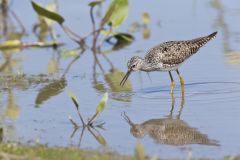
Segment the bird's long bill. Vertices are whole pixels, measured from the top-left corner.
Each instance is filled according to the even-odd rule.
[[[131,73],[131,70],[128,70],[128,71],[125,75],[121,82],[120,83],[121,86],[125,86],[124,85],[128,78]]]

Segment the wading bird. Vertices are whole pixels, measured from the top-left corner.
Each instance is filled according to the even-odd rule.
[[[207,36],[197,38],[190,40],[175,41],[171,41],[165,42],[154,47],[149,50],[144,58],[144,59],[140,57],[136,56],[132,57],[128,62],[127,64],[128,70],[126,74],[120,83],[122,87],[126,81],[131,73],[131,72],[140,70],[141,71],[149,72],[156,71],[168,71],[171,81],[171,89],[170,93],[172,94],[174,89],[174,81],[172,76],[171,71],[176,71],[179,77],[182,88],[182,91],[184,91],[184,81],[179,72],[178,69],[181,64],[191,56],[196,53],[199,49],[216,36],[217,32],[215,32]]]

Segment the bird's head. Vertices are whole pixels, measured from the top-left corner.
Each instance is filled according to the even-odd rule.
[[[141,57],[135,56],[133,57],[129,60],[127,64],[128,70],[126,74],[120,83],[121,86],[122,84],[122,87],[127,80],[132,71],[136,71],[141,69],[143,61],[143,59]]]
[[[146,132],[146,130],[144,130],[143,126],[139,124],[136,124],[132,126],[130,130],[131,134],[135,137],[137,138],[141,138],[145,136]]]

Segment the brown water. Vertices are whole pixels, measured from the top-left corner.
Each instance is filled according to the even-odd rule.
[[[1,72],[1,87],[0,124],[4,130],[3,142],[10,141],[24,143],[39,143],[51,146],[78,146],[81,133],[81,128],[71,137],[74,130],[68,118],[69,114],[77,121],[78,116],[73,104],[67,93],[69,89],[74,92],[78,98],[82,115],[86,118],[91,116],[95,111],[96,107],[104,92],[109,92],[108,105],[97,121],[105,122],[104,129],[93,130],[95,135],[101,135],[105,138],[107,146],[103,147],[89,131],[85,130],[80,144],[80,148],[108,149],[126,154],[133,154],[136,143],[142,143],[148,155],[158,155],[162,157],[186,157],[189,151],[195,157],[219,157],[238,154],[240,146],[239,141],[240,130],[239,126],[240,116],[240,63],[239,59],[240,21],[240,2],[235,0],[225,1],[216,0],[193,1],[130,1],[130,7],[128,19],[117,31],[127,32],[131,24],[136,21],[141,22],[141,15],[146,11],[150,16],[150,22],[147,26],[150,32],[149,39],[144,39],[142,35],[143,28],[138,32],[133,33],[135,40],[132,44],[122,49],[110,52],[107,56],[111,62],[110,64],[104,57],[99,55],[99,60],[104,70],[94,69],[94,58],[91,50],[86,50],[82,56],[73,63],[66,74],[65,71],[74,58],[65,58],[54,49],[27,49],[10,53],[1,52],[1,64],[5,65],[8,59],[7,66]],[[167,72],[158,72],[150,73],[150,80],[146,73],[133,73],[125,88],[120,88],[119,83],[127,69],[126,64],[128,59],[135,55],[143,57],[147,49],[163,41],[189,39],[209,34],[215,31],[219,31],[217,37],[200,50],[197,54],[192,57],[179,69],[185,80],[185,96],[181,97],[181,89],[177,76],[174,72],[176,87],[174,95],[176,101],[169,95],[170,89],[170,80]],[[59,10],[66,20],[66,24],[81,35],[85,35],[91,31],[91,23],[88,17],[89,12],[88,1],[71,1],[67,3],[59,0]],[[28,1],[14,1],[11,6],[25,25],[28,35],[23,36],[23,42],[37,41],[36,37],[32,32],[32,27],[37,21],[37,17]],[[55,32],[60,35],[59,40],[67,44],[59,49],[74,49],[79,47],[66,36],[58,25],[54,25]],[[124,111],[133,124],[129,125],[122,115]],[[110,46],[104,43],[102,47],[104,51],[109,51]],[[99,12],[103,14],[107,5],[103,5]],[[26,74],[22,79],[17,76],[20,72]],[[65,79],[61,81],[62,74],[65,74]],[[16,27],[13,31],[20,31]],[[45,4],[49,1],[41,1]]]

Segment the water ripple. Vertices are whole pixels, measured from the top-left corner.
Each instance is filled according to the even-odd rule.
[[[203,103],[212,103],[218,101],[233,101],[238,100],[240,93],[240,82],[224,82],[216,81],[214,82],[198,82],[185,84],[185,90],[184,94],[187,101],[197,101]],[[169,96],[170,88],[170,86],[166,86],[162,87],[156,87],[146,88],[139,90],[136,94],[137,97],[140,98],[155,100],[160,98],[165,101],[169,101],[171,100],[171,96]],[[181,88],[178,84],[175,88],[174,92],[174,96],[177,98],[181,97]]]

